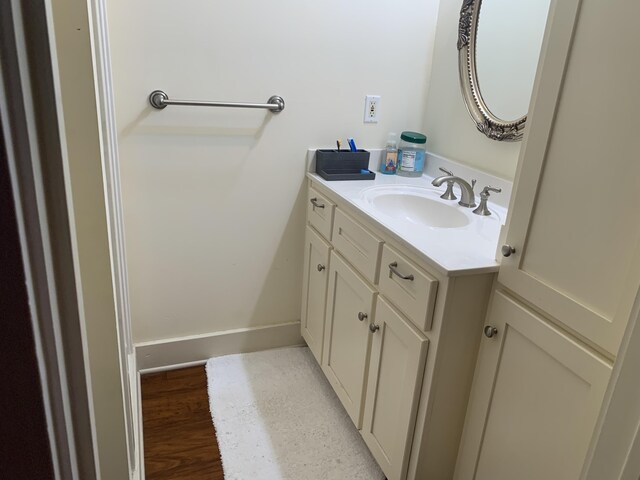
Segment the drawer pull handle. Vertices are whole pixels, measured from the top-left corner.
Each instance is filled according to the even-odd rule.
[[[377,325],[373,323],[372,322],[369,326],[369,329],[371,333],[375,333],[380,329],[379,325]]]
[[[321,208],[324,209],[325,207],[325,205],[323,204],[319,204],[317,198],[311,198],[310,201],[313,206],[317,208]]]
[[[317,265],[317,270],[318,272],[322,272],[326,267],[324,265],[320,264]]]
[[[397,262],[392,262],[394,263],[389,264],[389,269],[390,271],[389,278],[391,278],[393,274],[397,275],[400,279],[406,280],[413,281],[415,277],[411,274],[407,276],[406,276],[402,274],[397,270],[398,264]]]
[[[367,319],[369,315],[363,312],[359,312],[358,315],[358,319],[361,321],[363,321]]]

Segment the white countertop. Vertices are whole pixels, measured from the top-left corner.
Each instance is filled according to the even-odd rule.
[[[400,186],[426,188],[432,191],[435,197],[444,192],[446,184],[437,189],[431,185],[432,177],[425,175],[418,178],[410,178],[393,175],[386,175],[376,172],[376,180],[356,181],[327,181],[316,174],[310,172],[306,175],[315,183],[322,186],[333,196],[359,210],[380,228],[406,247],[447,275],[454,276],[465,274],[494,272],[498,270],[499,264],[495,258],[501,227],[505,222],[507,210],[489,201],[490,216],[473,215],[472,209],[459,206],[455,200],[450,202],[462,213],[468,217],[470,223],[464,227],[450,228],[431,227],[417,223],[408,218],[395,218],[384,213],[375,207],[369,198],[372,191],[386,187]],[[460,191],[456,184],[454,191],[460,199]],[[476,203],[480,196],[476,194]]]

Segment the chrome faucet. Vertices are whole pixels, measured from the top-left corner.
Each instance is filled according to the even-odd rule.
[[[445,182],[457,183],[461,189],[461,199],[458,204],[464,207],[472,208],[476,207],[474,189],[476,180],[472,180],[471,185],[460,177],[448,175],[435,178],[432,182],[432,186],[439,187]]]

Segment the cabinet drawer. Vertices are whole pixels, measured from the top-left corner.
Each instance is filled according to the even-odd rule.
[[[422,270],[409,260],[386,244],[383,249],[381,262],[382,270],[380,277],[380,292],[393,302],[397,308],[403,312],[417,327],[424,331],[430,330],[438,284],[438,280]]]
[[[323,195],[318,192],[310,186],[308,191],[307,214],[307,219],[312,226],[327,239],[331,239],[332,228],[335,205]]]
[[[376,237],[345,214],[338,209],[335,214],[335,218],[332,238],[332,242],[335,248],[368,280],[372,283],[376,285],[379,269],[379,259],[383,241]]]

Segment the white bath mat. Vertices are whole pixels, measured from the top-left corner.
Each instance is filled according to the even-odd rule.
[[[210,407],[217,435],[226,480],[383,480],[384,476],[308,349],[303,346],[247,354],[233,355],[209,359],[206,366]]]

